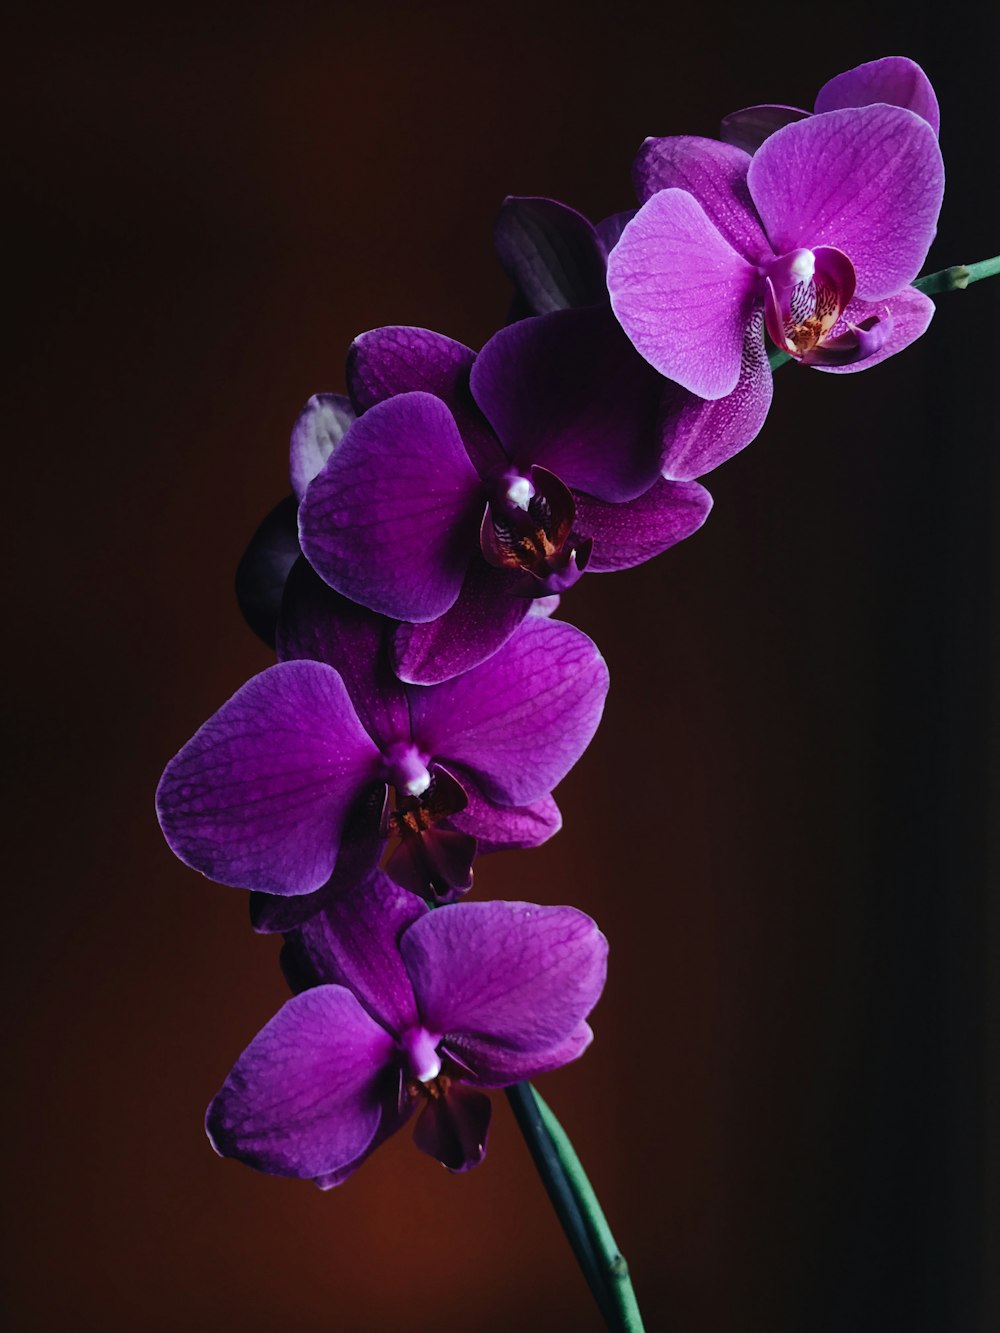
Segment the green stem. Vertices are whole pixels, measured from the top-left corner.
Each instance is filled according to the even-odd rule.
[[[957,265],[916,279],[912,285],[925,294],[933,295],[948,291],[963,290],[969,285],[986,278],[1000,275],[1000,255],[968,265]],[[772,372],[792,359],[788,353],[772,346],[768,351],[768,357]]]
[[[579,1264],[609,1329],[614,1333],[643,1333],[643,1326],[626,1262],[618,1248],[589,1181],[567,1135],[546,1103],[530,1084],[525,1083],[507,1089],[507,1095],[530,1152]]]

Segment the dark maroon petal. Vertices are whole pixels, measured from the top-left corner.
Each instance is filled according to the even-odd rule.
[[[810,113],[795,107],[772,104],[763,104],[745,108],[724,117],[720,127],[720,137],[724,142],[752,155],[770,135],[785,125],[807,117]]]
[[[528,617],[508,642],[486,663],[440,685],[410,687],[414,742],[441,762],[470,769],[486,796],[503,805],[527,804],[550,792],[582,754],[598,725],[608,685],[607,668],[595,645],[582,632],[562,622]]]
[[[420,1150],[433,1157],[452,1172],[463,1172],[479,1164],[484,1159],[492,1109],[489,1097],[482,1092],[453,1080],[444,1095],[429,1098],[417,1121],[414,1131],[414,1143]]]
[[[756,311],[745,332],[740,373],[736,388],[722,399],[703,400],[676,385],[668,387],[663,399],[664,476],[674,480],[690,480],[704,475],[739,452],[757,436],[766,419],[773,395],[773,377],[764,343],[762,311]]]
[[[240,609],[250,628],[271,648],[275,642],[275,629],[285,583],[291,568],[300,555],[297,521],[298,503],[294,496],[289,496],[278,504],[260,524],[238,566],[235,579],[235,590]]]
[[[295,496],[301,501],[311,481],[320,471],[356,417],[349,399],[340,394],[317,394],[310,398],[297,420],[292,432],[290,446],[290,479]]]
[[[606,251],[592,224],[578,212],[552,199],[536,197],[508,197],[502,205],[494,230],[495,246],[501,265],[534,314],[601,303],[607,299],[605,281]]]
[[[748,154],[728,144],[694,135],[645,140],[633,166],[633,184],[642,203],[659,191],[670,188],[685,190],[697,200],[718,231],[740,255],[754,264],[771,257],[771,248],[762,229],[747,186]]]
[[[443,827],[433,827],[418,835],[403,836],[394,849],[385,865],[385,872],[395,883],[424,899],[432,899],[439,903],[451,903],[471,889],[473,881],[472,865],[477,852],[477,839],[473,836]]]
[[[301,661],[278,664],[247,682],[195,735],[167,765],[157,792],[157,811],[167,842],[182,861],[218,882],[269,893],[294,895],[312,892],[326,883],[334,868],[341,830],[357,795],[378,776],[380,756],[357,717],[339,675],[324,664]]]
[[[234,1157],[259,1170],[279,1175],[308,1178],[335,1172],[359,1157],[371,1142],[379,1125],[382,1098],[380,1086],[396,1055],[394,1039],[364,1011],[355,996],[337,985],[312,990],[289,1000],[246,1048],[207,1111],[206,1125],[212,1145],[221,1156]]]
[[[527,598],[515,594],[520,584],[520,576],[507,570],[493,568],[477,554],[471,561],[460,593],[452,607],[436,620],[422,624],[401,624],[396,632],[393,649],[396,671],[402,681],[419,684],[433,684],[446,680],[482,663],[507,641],[527,614],[532,604]]]
[[[465,774],[459,774],[467,795],[467,806],[449,817],[448,823],[459,830],[473,835],[478,840],[478,855],[498,850],[533,847],[539,845],[558,832],[561,826],[561,815],[553,797],[548,795],[530,804],[515,807],[503,806],[491,801],[480,792],[473,778]]]
[[[392,882],[385,873],[375,868],[349,893],[327,903],[322,911],[287,938],[283,967],[297,989],[327,984],[343,985],[353,992],[372,1017],[395,1035],[419,1022],[411,985],[399,953],[398,943],[403,932],[429,910],[421,899]]]
[[[896,56],[868,62],[834,77],[821,88],[815,103],[815,112],[820,113],[838,109],[884,102],[911,110],[928,122],[936,134],[939,130],[940,120],[938,102],[931,83],[920,66],[908,58]]]
[[[404,688],[392,669],[390,653],[396,622],[369,611],[334,591],[318,577],[304,557],[293,569],[288,580],[276,637],[279,660],[307,659],[326,663],[340,673],[360,720],[381,749],[409,737],[409,711]]]
[[[594,545],[588,569],[597,572],[629,568],[652,558],[695,532],[704,522],[711,508],[712,500],[708,492],[696,483],[679,483],[661,478],[641,497],[622,505],[608,505],[583,495],[577,497],[577,525],[580,531],[592,537]]]
[[[477,538],[485,500],[482,484],[469,458],[454,419],[445,403],[428,393],[414,391],[372,406],[352,427],[322,472],[313,481],[300,508],[300,539],[304,553],[322,578],[339,592],[381,614],[402,620],[429,621],[444,613],[458,596]]]
[[[655,428],[661,381],[634,351],[606,305],[586,309],[562,311],[522,321],[497,333],[484,347],[471,374],[472,392],[517,466],[524,472],[537,463],[551,471],[566,485],[611,501],[629,500],[649,488],[659,471],[662,450]]]
[[[476,356],[471,349],[445,336],[423,328],[392,326],[371,330],[355,339],[349,351],[347,372],[350,391],[360,412],[396,395],[416,391],[431,393],[445,402],[453,416],[473,462],[483,475],[491,475],[506,464],[503,452],[475,404],[469,388],[469,375]]]

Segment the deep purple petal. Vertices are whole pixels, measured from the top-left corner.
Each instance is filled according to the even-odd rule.
[[[646,490],[659,471],[661,448],[655,427],[661,383],[630,345],[605,305],[585,309],[561,311],[521,321],[500,331],[484,346],[471,375],[472,391],[515,463],[524,473],[533,465],[542,465],[566,484],[612,502],[630,499]]]
[[[718,231],[740,255],[755,265],[772,253],[762,229],[747,188],[748,154],[730,144],[696,136],[646,139],[633,165],[633,183],[642,203],[661,190],[674,188],[686,191],[696,199]]]
[[[549,198],[511,196],[504,201],[495,224],[494,240],[499,262],[534,314],[543,314],[558,310],[601,303],[606,299],[605,273],[606,251],[593,225],[574,209]]]
[[[275,629],[283,592],[290,569],[301,554],[298,538],[297,517],[298,503],[294,496],[289,496],[278,504],[266,517],[257,529],[236,570],[235,589],[240,609],[251,629],[271,648],[275,642]]]
[[[455,679],[431,687],[410,687],[414,740],[428,755],[469,768],[487,797],[504,805],[529,804],[552,790],[582,754],[599,723],[608,686],[607,667],[593,642],[573,626],[547,619],[527,618],[512,638],[486,663]]]
[[[414,989],[424,1026],[441,1035],[446,1046],[473,1040],[479,1050],[540,1055],[566,1042],[594,1007],[603,989],[606,971],[607,942],[591,918],[571,907],[542,907],[528,903],[493,901],[481,903],[465,902],[419,919],[403,934],[399,946]]]
[[[794,107],[775,104],[762,104],[745,108],[726,116],[721,123],[720,136],[723,141],[752,155],[770,135],[785,125],[806,117],[811,113]]]
[[[332,985],[312,990],[288,1001],[245,1049],[208,1110],[206,1125],[213,1146],[220,1155],[234,1157],[259,1170],[279,1175],[308,1178],[335,1171],[357,1158],[370,1143],[378,1127],[380,1115],[380,1084],[395,1055],[394,1039],[366,1013],[351,992]]]
[[[290,572],[276,634],[279,661],[302,659],[324,662],[339,672],[361,722],[381,749],[409,737],[409,711],[404,687],[393,672],[390,658],[391,640],[397,624],[338,594],[319,578],[304,558]]]
[[[300,508],[300,539],[304,553],[323,579],[346,596],[386,616],[409,621],[431,621],[449,608],[458,596],[476,541],[486,497],[448,406],[428,393],[405,393],[373,406],[352,427],[322,472],[314,479]]]
[[[360,1155],[336,1171],[326,1173],[314,1179],[314,1183],[321,1189],[326,1190],[342,1184],[389,1138],[403,1127],[412,1116],[418,1105],[413,1099],[404,1098],[400,1105],[398,1088],[383,1099],[379,1124],[373,1139]]]
[[[291,435],[290,448],[290,479],[295,496],[301,501],[311,481],[320,472],[346,432],[357,417],[349,399],[340,394],[318,394],[311,397],[297,419]]]
[[[887,339],[878,351],[862,360],[842,365],[817,365],[812,368],[832,373],[852,373],[867,369],[904,349],[924,333],[934,315],[935,305],[931,299],[914,287],[904,289],[884,302],[864,302],[856,299],[847,306],[834,333],[842,326],[859,325],[872,318],[884,318],[888,312],[891,317],[891,330]]]
[[[776,254],[828,244],[845,252],[856,270],[858,297],[879,301],[909,284],[918,273],[934,235],[944,187],[943,164],[935,135],[926,121],[906,109],[881,105],[832,111],[787,126],[771,136],[752,159],[748,177],[751,192]]]
[[[298,989],[333,983],[350,989],[374,1020],[396,1035],[419,1022],[411,984],[399,953],[399,937],[428,910],[423,901],[391,881],[381,870],[374,869],[352,892],[326,904],[324,910],[287,938],[286,972]]]
[[[479,1090],[455,1081],[449,1085],[445,1094],[431,1098],[427,1101],[415,1125],[414,1144],[453,1172],[463,1172],[479,1164],[484,1159],[492,1109],[489,1097]]]
[[[638,212],[609,257],[608,284],[614,312],[636,348],[658,371],[702,398],[719,399],[734,390],[741,372],[744,336],[761,289],[756,270],[724,240],[699,203],[685,191],[669,188],[653,196]]]
[[[469,375],[476,356],[471,349],[445,336],[423,328],[404,326],[391,326],[368,331],[354,340],[348,354],[347,374],[351,394],[360,412],[401,393],[417,391],[430,393],[444,402],[452,413],[472,461],[483,475],[489,475],[504,464],[502,451],[473,401],[469,387]]]
[[[702,476],[733,456],[753,440],[764,424],[773,396],[773,378],[763,338],[761,313],[757,312],[747,328],[739,380],[733,392],[712,402],[701,399],[679,387],[668,386],[663,399],[663,432],[665,447],[663,474],[670,479],[683,481]]]
[[[359,721],[339,675],[324,664],[302,661],[277,664],[250,680],[207,722],[167,765],[157,792],[157,811],[167,842],[182,861],[220,883],[277,894],[304,894],[319,888],[331,877],[343,823],[360,790],[378,774],[379,754]]]
[[[586,1022],[582,1022],[569,1037],[546,1051],[526,1053],[472,1037],[452,1038],[447,1049],[468,1068],[477,1085],[489,1087],[506,1087],[562,1067],[580,1057],[593,1041],[593,1031]]]
[[[940,116],[937,98],[929,79],[918,64],[906,57],[895,56],[864,63],[831,79],[820,89],[814,106],[817,113],[878,103],[887,103],[908,109],[923,118],[937,134],[940,127]]]
[[[385,871],[394,882],[412,893],[440,904],[451,903],[469,891],[473,883],[472,866],[479,846],[474,836],[439,826],[428,829],[418,836],[404,837],[397,843],[385,865]]]
[[[500,805],[491,801],[482,794],[472,778],[459,772],[459,777],[466,791],[468,802],[465,808],[449,817],[448,824],[477,838],[479,855],[499,850],[538,846],[559,831],[562,821],[558,806],[550,794],[530,804],[512,807]]]
[[[608,505],[582,495],[577,497],[577,525],[580,531],[592,537],[594,544],[587,570],[598,572],[629,568],[652,558],[695,532],[705,522],[713,502],[708,492],[697,483],[666,481],[661,478],[642,496],[624,505]],[[693,400],[711,408],[718,405]]]
[[[514,595],[521,581],[520,576],[510,570],[494,568],[476,555],[470,564],[460,593],[452,607],[436,620],[422,624],[401,624],[396,631],[393,650],[396,671],[402,681],[420,684],[434,684],[466,671],[486,660],[513,634],[532,606],[531,600]]]

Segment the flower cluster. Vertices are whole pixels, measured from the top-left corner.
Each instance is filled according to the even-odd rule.
[[[595,224],[553,199],[507,199],[496,226],[496,250],[517,291],[511,320],[477,352],[431,330],[380,327],[355,339],[346,362],[348,393],[313,396],[291,433],[291,495],[263,522],[240,566],[236,587],[248,622],[276,651],[277,662],[237,690],[166,766],[156,799],[164,835],[179,859],[217,882],[249,890],[254,928],[284,934],[283,967],[294,996],[248,1045],[208,1110],[208,1132],[217,1150],[265,1171],[336,1185],[417,1111],[416,1145],[456,1172],[482,1160],[491,1110],[483,1089],[509,1086],[576,1059],[592,1039],[587,1019],[603,988],[607,945],[592,921],[574,908],[466,900],[477,855],[545,842],[561,825],[552,791],[584,752],[600,721],[609,675],[592,640],[552,614],[584,573],[623,570],[668,550],[703,525],[712,500],[698,479],[748,444],[762,427],[774,391],[768,350],[837,374],[866,369],[905,347],[926,329],[934,306],[912,286],[934,233],[943,187],[936,98],[921,70],[899,57],[849,70],[820,89],[813,113],[774,104],[727,115],[720,140],[686,136],[646,140],[632,169],[639,206]]]

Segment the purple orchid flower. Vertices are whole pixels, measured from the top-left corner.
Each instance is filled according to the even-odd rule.
[[[315,912],[332,893],[345,891],[378,860],[388,837],[397,840],[387,870],[399,883],[445,900],[471,886],[471,864],[476,851],[537,844],[559,829],[559,813],[549,793],[583,753],[600,720],[608,684],[607,669],[593,642],[573,626],[533,616],[487,664],[433,687],[403,685],[389,668],[387,639],[395,626],[326,589],[302,560],[290,578],[278,636],[279,663],[247,682],[168,763],[157,791],[157,809],[166,840],[181,860],[216,881],[284,898],[305,898],[277,918],[262,908],[258,928],[285,929]]]
[[[920,116],[938,133],[940,122],[938,102],[930,81],[920,66],[908,58],[896,56],[865,63],[832,78],[820,89],[814,104],[814,114],[881,103],[907,108]],[[720,136],[722,140],[751,154],[773,133],[783,126],[808,117],[810,113],[802,109],[780,104],[763,104],[742,109],[725,117],[722,122]]]
[[[215,1151],[271,1174],[312,1179],[323,1189],[338,1185],[419,1109],[414,1138],[417,1146],[456,1173],[477,1165],[485,1154],[492,1105],[482,1089],[504,1087],[560,1067],[581,1055],[593,1037],[586,1019],[602,993],[608,945],[591,919],[575,909],[513,902],[464,903],[433,912],[376,871],[363,892],[335,904],[289,942],[285,966],[299,991],[248,1045],[207,1111],[206,1126]]]
[[[518,303],[530,313],[600,304],[610,309],[606,275],[608,257],[637,210],[614,214],[595,225],[571,208],[551,199],[508,197],[501,209],[494,234],[499,260],[518,291]],[[666,480],[687,481],[700,477],[735,455],[756,438],[766,418],[773,396],[772,374],[762,339],[747,339],[738,381],[731,393],[711,402],[666,379],[661,379],[659,418],[664,450],[661,471]]]
[[[626,227],[609,260],[608,281],[613,309],[639,352],[659,370],[702,398],[718,400],[734,390],[747,356],[762,352],[761,311],[775,345],[813,368],[840,373],[864,369],[903,349],[926,329],[935,307],[925,295],[911,288],[934,234],[943,193],[943,166],[934,131],[924,118],[904,108],[882,104],[824,112],[777,129],[752,157],[731,145],[690,137],[646,141],[633,169],[643,205]]]
[[[301,549],[324,580],[351,599],[404,623],[396,635],[394,665],[402,680],[433,684],[484,661],[504,643],[528,613],[532,600],[560,593],[577,581],[584,569],[604,571],[636,565],[688,536],[703,523],[712,502],[702,486],[667,482],[659,475],[663,449],[658,422],[661,381],[634,352],[607,309],[560,311],[508,327],[490,339],[479,355],[446,337],[421,329],[383,328],[357,338],[349,358],[350,393],[360,416],[309,488],[299,512]]]

